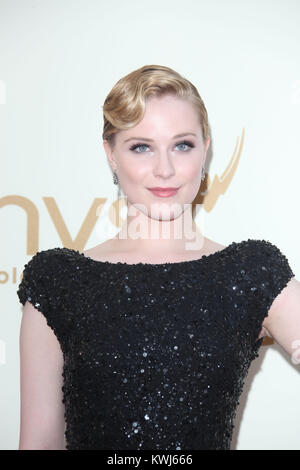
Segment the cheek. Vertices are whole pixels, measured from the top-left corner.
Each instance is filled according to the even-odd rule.
[[[149,178],[149,171],[145,171],[145,167],[144,169],[140,169],[136,167],[133,166],[130,170],[126,171],[127,172],[123,174],[123,180],[124,184],[130,184],[133,186],[140,184],[144,184],[143,183],[147,178],[147,174]]]
[[[181,179],[187,183],[189,182],[193,183],[193,182],[197,183],[201,177],[202,166],[201,165],[201,160],[200,158],[196,158],[194,159],[188,160],[181,162],[178,164],[177,169],[178,174],[183,178]]]
[[[143,186],[147,186],[146,182],[149,181],[149,175],[151,175],[151,168],[146,164],[142,164],[139,162],[130,161],[129,164],[123,165],[119,167],[119,172],[120,182],[123,191],[127,196],[130,202],[135,201],[137,196],[137,192],[143,191]]]
[[[192,203],[197,195],[201,184],[201,179],[202,167],[200,163],[200,158],[188,162],[188,164],[182,165],[180,171],[181,181],[183,182],[184,186],[182,193],[182,202],[188,203]]]
[[[151,171],[151,169],[150,165],[145,162],[138,162],[134,160],[130,159],[126,162],[122,162],[119,168],[119,172],[120,176],[124,182],[125,184],[125,181],[138,182],[143,181],[146,175],[149,175],[149,171]]]

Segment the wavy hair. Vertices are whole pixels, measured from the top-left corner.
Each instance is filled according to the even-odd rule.
[[[107,140],[112,148],[114,148],[115,142],[115,134],[120,130],[125,130],[133,127],[141,121],[144,115],[147,97],[152,96],[160,96],[166,94],[172,94],[176,96],[190,101],[195,107],[198,113],[204,141],[209,137],[209,127],[207,111],[203,101],[196,88],[191,82],[169,67],[158,65],[145,65],[120,79],[113,87],[107,96],[102,107],[104,124],[102,136],[103,140]]]

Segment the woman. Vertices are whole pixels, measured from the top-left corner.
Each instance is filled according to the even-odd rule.
[[[186,79],[168,67],[153,65],[142,67],[119,80],[108,95],[103,106],[104,118],[103,143],[109,163],[114,173],[114,182],[120,184],[127,199],[128,217],[117,236],[85,252],[59,247],[38,252],[25,267],[17,295],[24,306],[20,337],[21,363],[21,418],[20,449],[63,449],[66,437],[66,449],[155,450],[229,449],[238,401],[251,361],[256,357],[264,335],[270,336],[289,353],[293,354],[292,341],[300,338],[300,283],[295,278],[286,258],[276,246],[267,241],[250,239],[224,246],[204,236],[193,222],[191,206],[204,176],[203,168],[210,141],[207,112],[196,88]]]

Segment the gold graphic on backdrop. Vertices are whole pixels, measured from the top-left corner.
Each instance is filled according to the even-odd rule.
[[[39,213],[37,208],[33,202],[28,199],[28,198],[16,195],[3,196],[5,197],[0,198],[0,208],[9,205],[15,205],[20,207],[24,210],[26,217],[26,227],[27,231],[26,236],[26,251],[28,255],[34,254],[38,251],[39,241]]]
[[[264,337],[262,344],[263,345],[269,345],[274,344],[274,340],[272,338],[268,337]]]
[[[95,198],[83,222],[75,239],[73,240],[68,229],[61,213],[53,197],[43,197],[44,201],[55,227],[64,247],[83,251],[97,221],[99,215],[107,199],[105,198]]]

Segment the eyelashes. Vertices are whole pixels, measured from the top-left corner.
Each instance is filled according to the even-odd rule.
[[[185,140],[180,142],[179,142],[175,144],[175,146],[184,145],[188,146],[190,148],[187,150],[182,151],[185,152],[186,152],[195,147],[195,145],[190,141]],[[130,148],[131,151],[136,151],[137,148],[142,147],[149,147],[149,145],[144,143],[139,143],[132,145]],[[135,152],[138,153],[144,153],[142,152]]]

